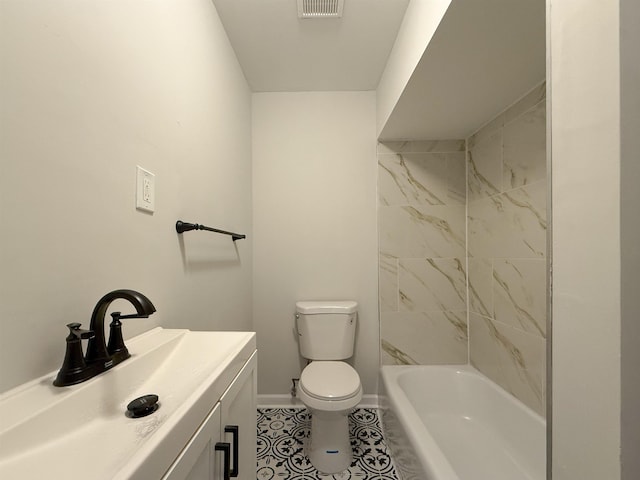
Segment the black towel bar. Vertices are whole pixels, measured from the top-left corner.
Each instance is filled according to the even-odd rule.
[[[175,227],[178,234],[182,234],[184,232],[194,230],[204,230],[227,235],[231,236],[233,241],[246,238],[246,235],[213,228],[198,224],[188,223],[178,220]]]

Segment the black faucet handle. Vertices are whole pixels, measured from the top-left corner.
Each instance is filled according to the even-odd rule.
[[[70,333],[66,338],[66,351],[62,366],[57,375],[53,383],[56,386],[67,386],[82,382],[96,375],[91,369],[87,367],[83,355],[82,344],[82,340],[92,338],[95,334],[93,331],[80,329],[81,324],[76,322],[67,324]]]
[[[91,330],[86,330],[80,329],[81,323],[74,322],[66,325],[69,329],[69,336],[68,340],[79,339],[86,339],[93,338],[96,334]]]
[[[115,312],[111,313],[113,320],[114,321],[118,321],[121,319],[145,318],[147,318],[150,316],[147,314],[139,314],[135,313],[135,314],[122,315],[121,312]]]
[[[130,357],[130,354],[124,342],[122,332],[122,323],[119,319],[134,318],[140,318],[141,316],[136,314],[128,315],[121,315],[121,312],[111,312],[112,320],[110,327],[109,338],[107,346],[107,353],[110,355],[114,365],[119,363]]]

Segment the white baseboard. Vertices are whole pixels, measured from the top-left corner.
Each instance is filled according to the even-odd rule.
[[[298,397],[293,397],[289,394],[258,394],[257,399],[258,408],[304,408],[303,404]],[[369,395],[364,395],[361,401],[358,405],[359,408],[378,408],[378,394],[367,394]]]
[[[304,408],[304,406],[299,399],[288,394],[257,394],[257,400],[258,408]]]
[[[368,395],[363,395],[363,397],[361,401],[358,406],[360,408],[377,408],[379,407],[378,396],[377,394],[366,394]]]

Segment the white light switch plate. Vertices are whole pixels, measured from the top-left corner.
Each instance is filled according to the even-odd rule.
[[[136,208],[142,210],[153,213],[155,210],[155,175],[139,166],[136,166]]]

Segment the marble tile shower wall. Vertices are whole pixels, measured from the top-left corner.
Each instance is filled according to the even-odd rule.
[[[383,364],[437,364],[468,363],[465,221],[466,187],[465,162],[465,140],[451,141],[390,142],[378,145],[379,245],[379,290],[381,333],[381,355]]]
[[[545,84],[537,87],[466,140],[398,142],[386,142],[378,145],[379,236],[379,295],[381,330],[382,364],[441,364],[470,363],[537,412],[544,414],[545,397],[546,281],[546,144]]]
[[[469,291],[469,341],[470,363],[537,412],[544,415],[545,395],[546,282],[546,133],[545,88],[543,83],[467,139],[467,229]]]

